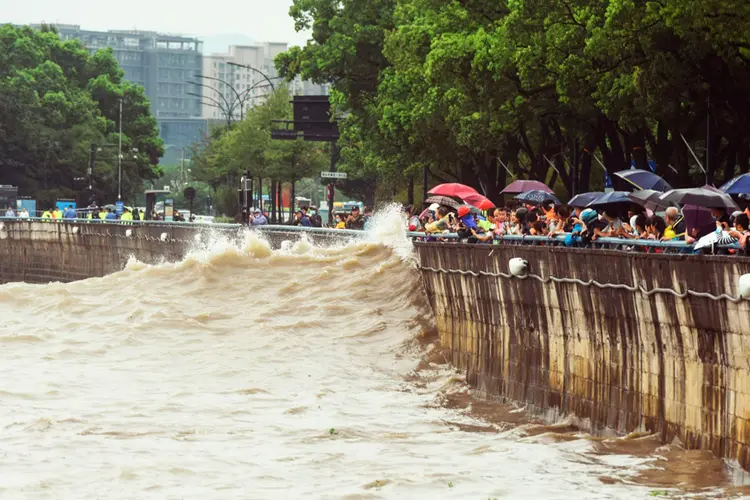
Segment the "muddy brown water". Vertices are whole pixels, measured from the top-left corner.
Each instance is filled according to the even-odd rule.
[[[132,261],[122,273],[66,284],[31,285],[16,283],[0,286],[0,401],[0,498],[22,499],[95,498],[221,499],[234,498],[524,498],[628,499],[661,497],[728,498],[750,493],[721,461],[704,452],[682,450],[678,444],[662,445],[651,436],[593,437],[581,432],[571,420],[550,424],[536,420],[512,405],[475,399],[459,374],[445,364],[431,326],[430,312],[397,217],[391,214],[367,240],[322,249],[303,241],[274,251],[259,237],[248,233],[242,245],[216,239],[179,263],[148,266]]]

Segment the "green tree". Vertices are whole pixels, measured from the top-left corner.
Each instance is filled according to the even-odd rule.
[[[21,194],[36,197],[43,206],[51,204],[56,197],[80,197],[82,202],[87,202],[90,195],[85,188],[88,183],[74,180],[85,178],[91,144],[116,144],[119,115],[119,99],[123,99],[123,150],[138,153],[126,154],[123,164],[123,195],[130,198],[145,181],[155,179],[159,172],[155,166],[163,152],[162,144],[143,89],[122,80],[122,73],[109,50],[90,54],[78,40],[61,41],[54,30],[44,28],[40,31],[4,25],[0,27],[0,151],[0,183],[18,185]],[[117,150],[113,149],[101,152],[93,174],[94,195],[104,201],[113,201],[117,191]]]

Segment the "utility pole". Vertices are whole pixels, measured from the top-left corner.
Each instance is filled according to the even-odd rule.
[[[185,183],[184,174],[184,165],[185,157],[184,152],[184,148],[183,146],[181,153],[181,166],[180,179],[180,183],[183,184]]]
[[[119,100],[119,136],[118,159],[118,200],[122,199],[121,193],[122,173],[122,120],[123,106],[122,97]]]
[[[96,158],[97,144],[90,144],[90,152],[89,165],[87,173],[88,177],[89,189],[91,192],[93,189],[93,171],[95,163]]]

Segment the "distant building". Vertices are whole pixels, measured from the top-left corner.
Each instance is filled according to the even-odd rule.
[[[202,90],[188,82],[195,81],[195,75],[201,73],[203,66],[202,43],[198,38],[169,35],[145,31],[93,31],[83,30],[77,25],[56,24],[55,26],[62,40],[79,39],[92,53],[103,48],[112,48],[115,57],[124,71],[124,79],[143,86],[150,101],[152,114],[157,120],[161,137],[165,143],[168,157],[180,156],[181,149],[200,140],[207,127],[206,120],[202,118]],[[40,25],[32,26],[39,29]],[[193,96],[187,93],[199,94]]]
[[[278,74],[274,64],[274,57],[288,49],[288,43],[266,43],[254,45],[234,45],[229,47],[228,52],[208,55],[203,57],[203,78],[200,83],[207,86],[202,88],[204,97],[203,102],[202,117],[208,120],[226,120],[228,115],[233,120],[239,120],[248,109],[260,103],[272,90],[266,76],[270,79],[274,86],[282,85],[283,81],[277,78]],[[328,95],[330,87],[313,84],[298,78],[288,84],[291,95]],[[234,65],[248,66],[252,69]]]

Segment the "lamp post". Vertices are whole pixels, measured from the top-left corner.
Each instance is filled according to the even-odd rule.
[[[278,80],[283,78],[281,77],[276,77],[270,78],[263,72],[251,66],[247,65],[240,64],[232,62],[227,62],[228,65],[236,67],[239,67],[253,71],[259,74],[269,83],[272,88],[272,92],[275,93],[275,87],[272,81],[274,79]]]
[[[121,193],[122,175],[122,124],[123,102],[122,97],[119,100],[119,130],[118,153],[118,200],[122,199]]]

